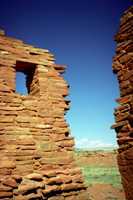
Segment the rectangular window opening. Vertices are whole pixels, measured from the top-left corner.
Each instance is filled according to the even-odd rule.
[[[30,95],[31,95],[32,90],[35,86],[33,88],[33,83],[35,68],[36,68],[35,64],[26,62],[17,61],[16,64],[16,88],[15,93],[19,94]]]

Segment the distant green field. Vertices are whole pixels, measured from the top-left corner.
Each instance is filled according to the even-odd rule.
[[[112,185],[115,188],[117,188],[117,186],[121,185],[121,177],[119,171],[117,167],[112,167],[108,168],[104,167],[94,167],[84,166],[86,167],[79,166],[81,167],[78,167],[82,169],[82,173],[85,181],[90,187],[94,184],[97,183],[104,183]]]
[[[75,148],[74,152],[78,153],[82,153],[89,152],[87,153],[96,152],[108,152],[117,151],[117,148],[119,147],[115,146],[113,147],[102,147],[98,148],[100,147],[86,148]]]

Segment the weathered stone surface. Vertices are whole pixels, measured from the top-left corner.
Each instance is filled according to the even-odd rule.
[[[115,109],[115,114],[114,112],[116,124],[111,126],[111,129],[115,128],[115,130],[117,134],[117,138],[118,138],[117,142],[119,146],[118,151],[117,160],[119,168],[122,178],[122,182],[125,194],[126,199],[128,200],[133,199],[133,194],[131,190],[133,186],[133,178],[132,174],[133,174],[132,164],[133,159],[132,140],[133,140],[132,135],[133,118],[132,111],[133,97],[132,99],[133,90],[132,85],[133,87],[133,52],[132,54],[133,49],[132,30],[132,24],[133,20],[132,16],[133,6],[132,6],[124,12],[124,16],[120,19],[120,28],[117,32],[117,33],[114,37],[116,42],[118,43],[116,51],[117,55],[114,56],[113,59],[115,62],[113,65],[115,69],[116,63],[116,62],[122,64],[122,66],[117,68],[113,72],[117,74],[119,85],[120,90],[121,90],[120,94],[121,98],[117,99],[116,102],[122,105],[116,108]]]
[[[72,180],[71,176],[67,175],[65,175],[61,174],[60,176],[62,179],[64,183],[70,183]]]
[[[18,183],[13,179],[5,179],[3,182],[3,184],[9,186],[13,187],[17,187],[18,185]]]
[[[54,196],[56,197],[52,197],[47,200],[64,200],[64,197],[62,196]]]
[[[8,186],[1,185],[0,188],[1,193],[3,191],[8,191],[12,190],[12,187]]]
[[[57,176],[58,177],[51,178],[45,183],[48,185],[61,184],[63,183],[63,181],[61,177]]]
[[[40,152],[37,151],[34,153],[36,159],[37,158],[41,158],[41,157],[45,158],[49,158],[53,155],[52,154],[51,152],[42,152],[38,151]]]
[[[27,174],[29,175],[24,176],[24,178],[36,180],[43,180],[43,178],[41,174],[33,173],[31,174]]]
[[[71,175],[80,174],[82,173],[82,170],[78,168],[74,168],[76,169],[69,170],[69,171]]]
[[[0,197],[3,197],[1,198],[6,197],[12,197],[13,195],[13,193],[11,192],[6,192],[8,191],[4,192],[0,192]]]
[[[77,184],[73,183],[69,183],[71,184],[62,184],[61,186],[61,190],[65,190],[63,191],[70,190],[74,190],[72,189],[76,190],[77,188]]]
[[[12,123],[14,121],[12,117],[0,117],[0,123]]]
[[[38,141],[36,142],[37,148],[37,150],[42,151],[50,151],[55,150],[55,146],[54,142],[48,142],[42,141],[44,142],[40,141]]]
[[[42,169],[42,172],[43,176],[50,177],[56,177],[57,173],[56,175],[55,169],[54,171],[52,170],[45,170],[44,168],[44,172]],[[50,168],[49,166],[48,168]]]
[[[119,122],[124,120],[128,118],[130,115],[130,113],[126,113],[122,115],[120,114],[121,115],[116,115],[115,120],[115,122]]]
[[[58,159],[56,158],[42,158],[40,162],[42,164],[58,164]]]
[[[12,170],[7,168],[3,168],[1,169],[0,170],[0,175],[11,175],[12,174]]]
[[[15,162],[7,160],[2,160],[0,163],[0,168],[14,169],[16,166]]]
[[[14,194],[23,194],[30,190],[33,190],[38,188],[40,186],[37,184],[28,184],[26,185],[19,185],[18,189],[14,190]]]
[[[9,92],[10,90],[10,88],[5,85],[1,85],[0,83],[0,91],[5,92]]]
[[[56,142],[56,141],[60,141],[65,140],[65,134],[51,134],[51,136],[52,140]]]
[[[22,176],[18,175],[12,175],[11,177],[16,180],[19,181],[23,180],[22,179]]]
[[[31,136],[27,135],[29,136],[25,135],[21,135],[21,137],[20,135],[18,139],[21,140],[28,140],[32,139],[32,136],[30,135]]]
[[[12,136],[4,135],[0,135],[0,141],[12,141],[16,140],[16,136],[10,135]]]
[[[56,185],[51,185],[53,186],[46,186],[45,190],[42,190],[42,193],[45,194],[43,195],[48,194],[52,192],[55,192],[60,191],[61,187]]]
[[[77,196],[75,195],[71,196],[69,196],[64,199],[66,200],[77,200]]]
[[[78,200],[88,200],[89,198],[89,192],[84,192],[86,193],[82,193],[78,195]]]
[[[113,129],[120,127],[126,124],[128,124],[128,120],[124,121],[118,123],[111,126],[110,128]]]
[[[4,130],[4,128],[5,128],[3,123],[0,123],[0,131]]]
[[[32,117],[26,117],[18,116],[17,118],[16,116],[16,120],[17,122],[30,123],[39,123],[39,118],[34,117],[30,118]]]
[[[76,164],[73,163],[74,137],[68,137],[71,131],[68,127],[69,125],[63,117],[70,108],[69,103],[71,101],[63,98],[69,94],[69,86],[61,75],[65,71],[60,71],[67,68],[65,66],[54,64],[55,59],[53,54],[50,54],[48,50],[40,49],[23,43],[22,41],[7,37],[4,37],[4,32],[0,31],[1,38],[0,39],[1,49],[0,53],[1,57],[0,62],[1,65],[0,70],[0,115],[0,149],[1,153],[0,160],[0,171],[1,177],[0,196],[2,199],[27,200],[31,199],[62,200],[68,197],[72,200],[77,200],[78,193],[83,193],[86,187],[83,183],[83,178]],[[21,72],[26,75],[26,86],[29,95],[15,94],[15,71]],[[121,83],[122,95],[128,90],[129,80],[127,79],[118,78]],[[123,65],[118,63],[115,67],[116,73],[123,75],[125,71]],[[120,58],[124,55],[129,48],[128,48],[118,57]],[[125,107],[122,112],[129,112],[129,108]],[[132,79],[132,75],[127,75],[131,77]],[[114,115],[117,116],[119,112]]]
[[[84,182],[84,180],[82,176],[83,175],[75,175],[75,177],[74,175],[72,179],[74,183],[80,183]]]
[[[67,140],[69,141],[66,140],[62,141],[56,142],[57,146],[64,147],[70,147],[75,146],[75,144],[74,140],[69,140],[71,141]]]

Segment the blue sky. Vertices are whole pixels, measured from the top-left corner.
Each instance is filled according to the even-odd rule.
[[[55,63],[67,66],[66,72],[62,75],[70,86],[70,95],[66,98],[72,100],[70,104],[71,108],[67,113],[65,117],[71,128],[71,136],[75,136],[76,147],[87,147],[116,146],[117,144],[116,134],[114,130],[110,130],[110,126],[115,123],[113,114],[115,106],[116,107],[120,105],[115,102],[115,99],[119,98],[119,86],[117,82],[117,78],[112,71],[111,64],[113,63],[112,58],[115,54],[115,49],[118,47],[113,38],[120,26],[119,19],[123,16],[123,12],[132,6],[131,0],[51,0],[0,0],[0,29],[5,30],[5,35],[13,38],[20,39],[26,44],[32,45],[38,48],[48,49],[50,53],[55,55],[56,60]],[[22,84],[22,78],[20,74],[18,75],[19,81],[15,83],[20,87]],[[21,90],[17,90],[17,93],[25,93],[25,86],[21,86]]]

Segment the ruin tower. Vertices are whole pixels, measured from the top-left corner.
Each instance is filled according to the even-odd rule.
[[[119,148],[118,149],[118,154],[117,159],[120,173],[121,173],[122,180],[122,184],[124,189],[126,199],[129,200],[133,199],[133,6],[132,6],[124,12],[124,16],[120,19],[120,29],[116,32],[118,33],[114,36],[114,40],[118,43],[116,51],[116,55],[112,58],[114,62],[111,67],[115,69],[113,69],[114,75],[115,73],[118,78],[118,80],[120,92],[120,98],[115,100],[115,101],[121,105],[117,107],[116,106],[114,115],[116,124],[111,126],[111,129],[115,129],[115,130],[117,134]]]
[[[48,200],[86,200],[89,198],[87,189],[87,184],[84,182],[81,171],[74,162],[73,153],[75,143],[74,141],[74,137],[70,137],[70,131],[69,126],[64,118],[66,111],[70,109],[69,103],[70,101],[64,98],[69,94],[69,87],[64,79],[61,75],[66,68],[65,66],[54,64],[55,59],[54,55],[50,54],[48,50],[41,49],[25,44],[20,40],[15,39],[4,36],[4,31],[0,30],[0,35],[0,199],[24,200],[33,199],[39,200],[43,199]],[[26,84],[28,95],[16,94],[15,89],[16,85],[15,80],[15,72],[20,72],[26,74]]]

